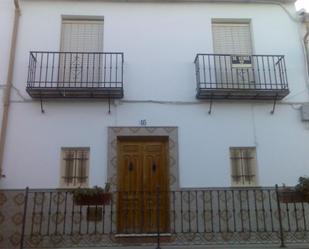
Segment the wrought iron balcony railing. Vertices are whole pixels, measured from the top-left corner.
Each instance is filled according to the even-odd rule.
[[[223,54],[197,54],[195,61],[197,88],[197,99],[262,99],[266,100],[281,99],[289,94],[288,83],[286,69],[285,59],[283,55],[258,55],[242,56]]]
[[[30,53],[27,86],[26,90],[32,98],[123,98],[123,66],[124,58],[123,53],[117,52],[110,53],[102,52],[44,52],[32,51]]]

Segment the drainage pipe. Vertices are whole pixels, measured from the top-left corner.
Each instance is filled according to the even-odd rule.
[[[13,28],[11,40],[10,53],[7,77],[6,84],[4,89],[3,106],[3,111],[1,124],[0,137],[0,178],[5,177],[3,173],[3,166],[4,150],[5,146],[7,129],[8,125],[9,110],[10,104],[10,98],[13,82],[12,83],[13,76],[15,57],[17,38],[18,29],[21,12],[19,4],[19,0],[14,0],[14,5],[15,9],[14,18]]]

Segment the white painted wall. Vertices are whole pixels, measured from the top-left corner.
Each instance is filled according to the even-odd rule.
[[[146,119],[149,126],[179,126],[179,162],[181,187],[230,186],[229,146],[257,146],[259,185],[271,185],[278,183],[295,184],[299,176],[309,174],[309,124],[302,122],[300,118],[299,103],[309,101],[303,51],[300,41],[300,32],[297,23],[292,20],[281,7],[274,5],[235,4],[177,3],[117,3],[93,1],[69,1],[65,2],[43,1],[21,1],[22,13],[17,48],[14,85],[21,93],[14,91],[9,123],[4,165],[5,178],[0,181],[1,188],[45,187],[58,187],[60,174],[60,148],[67,146],[89,146],[91,151],[90,162],[90,185],[103,185],[106,180],[107,150],[107,126],[138,126],[141,119]],[[61,15],[89,15],[104,16],[104,51],[120,51],[125,53],[124,85],[125,89],[125,101],[117,101],[112,107],[112,114],[107,114],[108,107],[106,102],[84,101],[49,101],[44,103],[46,114],[41,114],[39,102],[32,101],[25,91],[29,50],[59,51],[60,39]],[[193,61],[196,53],[212,53],[211,18],[250,18],[252,22],[254,54],[285,54],[291,93],[278,105],[274,115],[270,114],[273,102],[214,102],[212,115],[207,115],[209,104],[195,99],[195,75]],[[1,42],[0,50],[5,50],[6,44]],[[151,103],[146,100],[165,101],[160,103]],[[1,60],[1,69],[5,67],[5,61]],[[11,17],[4,19],[11,25]],[[144,100],[144,103],[136,103],[135,100]],[[289,11],[294,11],[293,6],[288,6]],[[9,25],[4,31],[9,32]]]

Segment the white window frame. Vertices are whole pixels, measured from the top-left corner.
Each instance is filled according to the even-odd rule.
[[[90,148],[88,147],[62,147],[61,150],[61,154],[60,152],[61,157],[60,182],[60,187],[63,188],[69,188],[88,187],[89,185],[89,170],[90,152]],[[66,176],[68,164],[68,153],[72,153],[73,157],[72,162],[71,160],[72,164],[70,167],[72,167],[72,171],[69,177],[67,174]],[[79,173],[77,172],[83,169],[80,167],[84,167],[83,171],[85,179],[84,181],[78,177],[80,177],[80,171]],[[81,161],[79,158],[80,154],[82,154]],[[84,165],[81,164],[84,159]],[[73,179],[66,179],[67,177],[71,178]],[[85,156],[86,158],[83,157]]]
[[[230,147],[229,151],[230,161],[231,182],[233,187],[250,187],[258,185],[257,170],[257,160],[256,147]]]
[[[213,49],[214,53],[218,53],[218,51],[215,51],[215,38],[213,26],[214,25],[218,24],[218,25],[222,24],[222,25],[226,24],[227,25],[233,25],[237,26],[246,25],[249,27],[249,39],[250,44],[251,52],[250,54],[246,54],[239,52],[241,51],[237,51],[234,53],[230,52],[229,54],[244,55],[251,55],[254,54],[253,38],[252,29],[252,24],[251,19],[242,18],[240,19],[221,18],[220,18],[213,18],[211,23],[212,27],[212,29],[211,27],[212,33]]]

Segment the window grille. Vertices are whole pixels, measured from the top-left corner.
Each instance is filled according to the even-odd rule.
[[[89,161],[89,148],[66,148],[62,150],[62,172],[61,187],[83,187],[88,186]]]
[[[235,186],[256,186],[257,184],[256,173],[256,152],[255,148],[252,148],[248,147],[246,148],[230,148],[231,169],[232,185]]]

